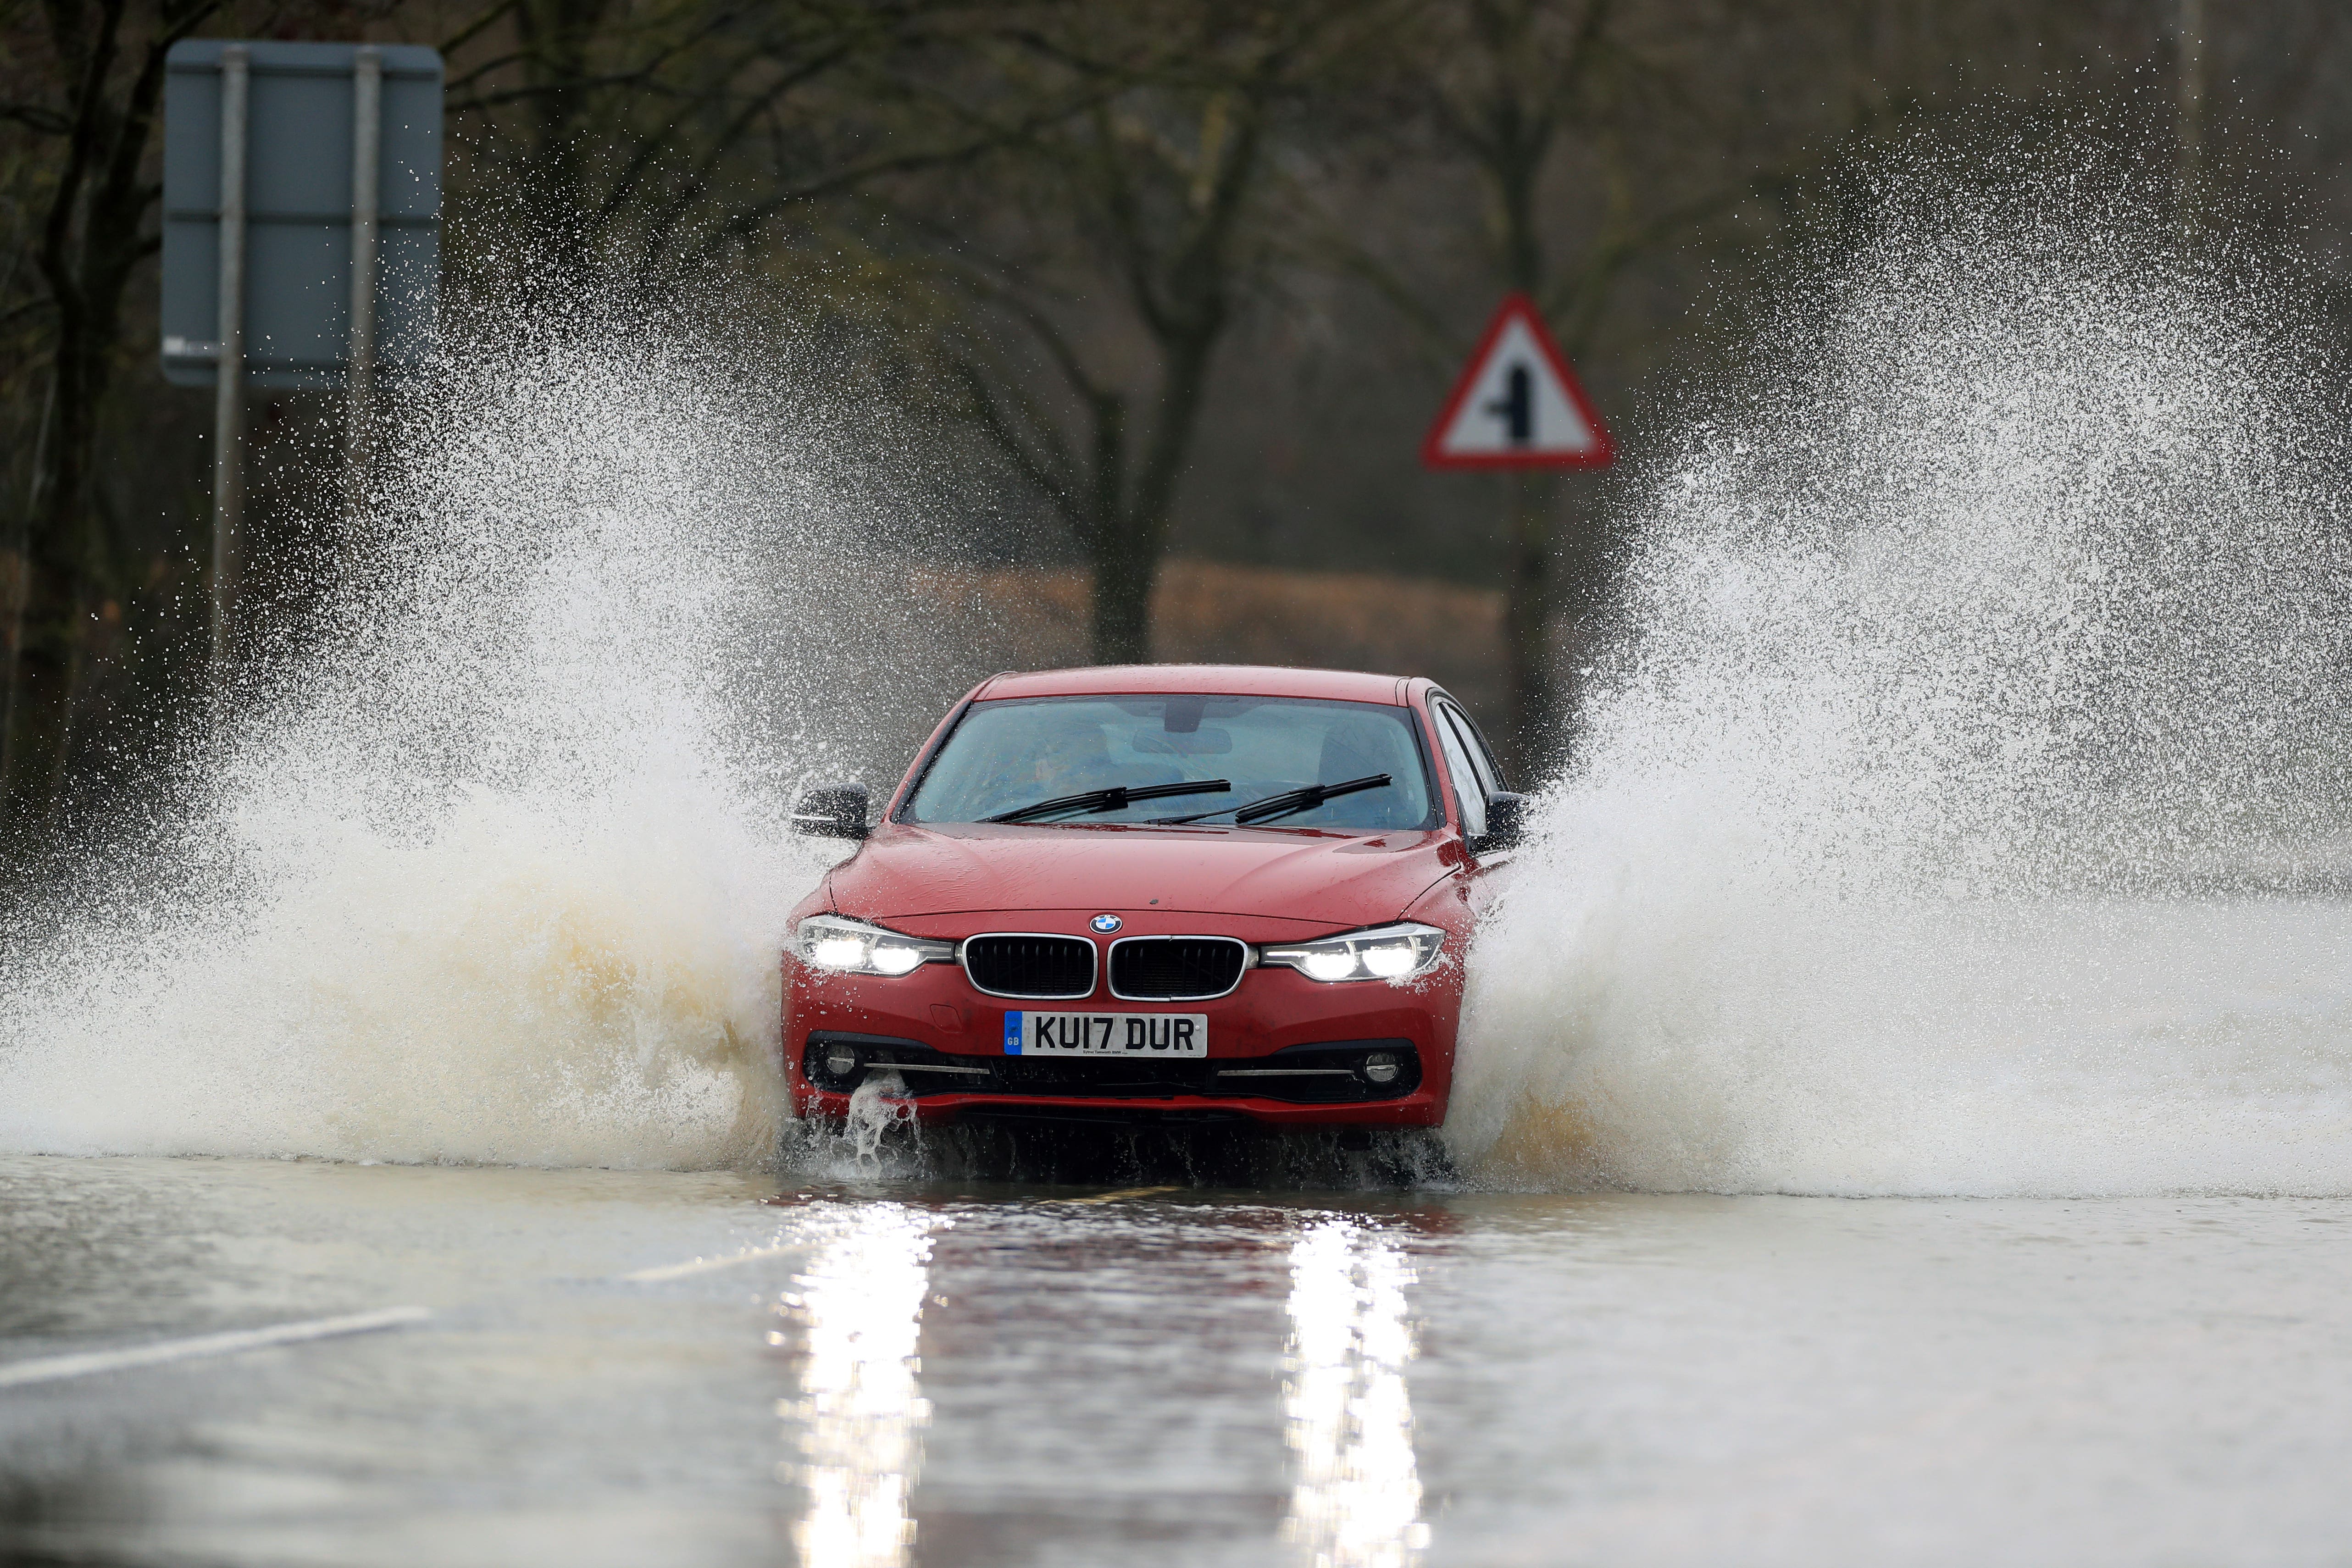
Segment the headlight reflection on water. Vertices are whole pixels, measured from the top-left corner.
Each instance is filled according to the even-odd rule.
[[[931,1410],[919,1393],[918,1347],[921,1312],[928,1288],[932,1218],[897,1204],[858,1207],[847,1229],[824,1244],[782,1305],[805,1323],[807,1354],[801,1401],[780,1406],[780,1413],[801,1425],[799,1481],[806,1492],[805,1510],[793,1532],[800,1561],[807,1568],[900,1568],[915,1536],[909,1497],[920,1465],[922,1429]]]
[[[1305,1232],[1292,1248],[1291,1342],[1284,1403],[1297,1469],[1291,1508],[1283,1533],[1316,1568],[1408,1568],[1429,1542],[1429,1528],[1420,1518],[1422,1493],[1412,1444],[1412,1416],[1403,1374],[1414,1353],[1404,1289],[1414,1278],[1394,1239],[1349,1221],[1327,1221]]]

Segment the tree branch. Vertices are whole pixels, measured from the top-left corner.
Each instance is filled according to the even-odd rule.
[[[40,134],[55,136],[70,135],[73,124],[66,116],[56,110],[41,105],[12,101],[0,101],[0,120],[16,122]]]
[[[1024,480],[1045,498],[1074,530],[1083,530],[1087,522],[1076,504],[1076,476],[1068,452],[1049,425],[1043,432],[1050,443],[1044,455],[1034,453],[1007,419],[981,367],[965,355],[947,355],[941,361],[966,393],[965,414],[1015,467]]]
[[[83,293],[67,258],[73,220],[91,162],[99,155],[98,141],[102,134],[103,89],[115,55],[124,0],[102,0],[98,37],[91,45],[76,90],[66,166],[60,173],[45,225],[40,256],[41,268],[62,314],[70,320],[79,317]],[[60,36],[58,43],[62,52],[70,41]]]
[[[478,36],[515,9],[521,0],[499,0],[501,1],[438,45],[438,51],[445,58]]]

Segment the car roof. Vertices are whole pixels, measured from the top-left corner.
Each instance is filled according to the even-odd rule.
[[[1260,665],[1165,664],[1097,666],[998,674],[973,691],[972,700],[1116,694],[1209,694],[1352,701],[1402,706],[1407,702],[1407,678],[1367,673]]]

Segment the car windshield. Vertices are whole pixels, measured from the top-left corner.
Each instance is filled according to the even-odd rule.
[[[1202,826],[1230,825],[1232,809],[1282,792],[1386,773],[1391,781],[1278,817],[1267,826],[1372,831],[1435,826],[1433,794],[1408,709],[1386,705],[1248,696],[1154,695],[1005,700],[975,704],[959,723],[925,773],[903,816],[912,822],[974,822],[1086,791],[1224,779],[1231,789],[1131,801],[1112,810],[1052,812],[1035,821],[1129,822],[1204,814]]]

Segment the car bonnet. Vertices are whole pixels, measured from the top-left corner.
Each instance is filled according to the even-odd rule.
[[[886,825],[830,878],[836,908],[866,918],[1025,910],[1123,910],[1152,905],[1163,913],[1190,912],[1312,921],[1336,929],[1391,920],[1445,873],[1441,832],[1410,829],[1372,835],[1268,830],[1181,829],[1114,824],[1033,827],[989,824]]]

